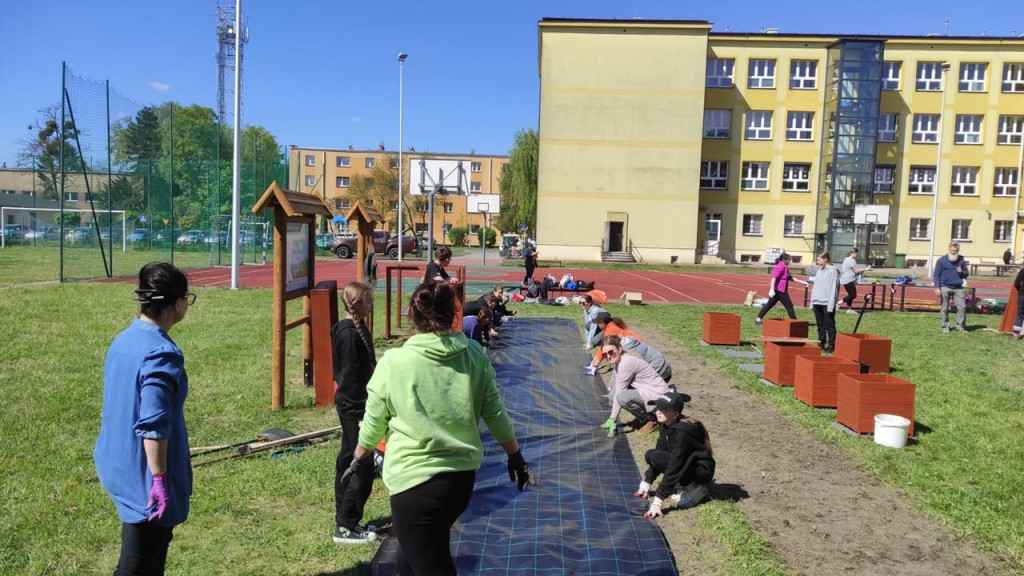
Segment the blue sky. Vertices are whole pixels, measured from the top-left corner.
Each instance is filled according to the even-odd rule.
[[[1024,13],[1018,0],[864,0],[829,2],[794,0],[719,0],[713,3],[643,0],[394,1],[354,2],[339,0],[242,0],[251,39],[245,49],[243,122],[266,126],[284,146],[375,148],[381,142],[391,151],[398,145],[398,52],[409,53],[404,69],[404,147],[415,146],[418,151],[494,154],[507,154],[517,130],[536,127],[538,109],[537,22],[545,17],[621,19],[692,19],[712,21],[715,31],[754,32],[772,26],[784,33],[940,34],[947,19],[950,35],[1024,35]],[[11,167],[39,107],[59,101],[61,60],[83,77],[110,81],[113,89],[143,105],[172,101],[216,107],[216,0],[131,1],[125,0],[8,0],[0,10],[0,36],[5,40],[0,55],[0,160]]]

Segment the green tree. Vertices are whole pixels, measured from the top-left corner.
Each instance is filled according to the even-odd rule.
[[[492,228],[488,227],[486,228],[481,228],[478,230],[477,237],[478,242],[482,242],[485,234],[486,234],[486,238],[485,242],[487,247],[494,247],[496,240],[496,231]]]
[[[77,227],[81,225],[82,216],[80,212],[64,212],[64,213],[56,215],[54,219],[56,225],[60,227],[69,228]]]
[[[509,163],[500,176],[499,189],[501,196],[501,214],[495,223],[503,231],[518,231],[521,226],[526,226],[528,230],[534,230],[536,223],[538,172],[539,140],[537,132],[531,129],[517,132],[509,156]]]
[[[19,154],[19,165],[24,166],[31,166],[35,172],[42,188],[39,195],[44,199],[60,200],[61,157],[62,148],[66,175],[80,173],[82,165],[73,142],[77,134],[77,130],[69,119],[65,119],[63,141],[59,127],[61,122],[59,105],[54,104],[41,108],[38,112],[38,117],[34,135],[22,143],[22,148]]]
[[[392,210],[392,206],[397,206],[398,187],[397,156],[387,155],[384,162],[376,162],[369,176],[363,175],[352,176],[347,197],[353,202],[358,201],[376,206],[379,214],[383,220],[382,225],[387,230],[387,222],[393,222],[397,217],[397,210]],[[404,203],[403,212],[408,213],[408,204]]]

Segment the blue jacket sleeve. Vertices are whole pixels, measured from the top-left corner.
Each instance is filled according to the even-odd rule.
[[[161,347],[149,353],[143,361],[139,376],[140,395],[139,416],[133,427],[136,436],[149,439],[165,439],[169,437],[171,429],[171,414],[173,399],[178,391],[178,383],[184,379],[184,359],[180,352],[168,347]]]

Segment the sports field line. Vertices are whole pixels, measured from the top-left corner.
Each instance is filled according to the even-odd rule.
[[[665,284],[639,274],[631,272],[627,272],[628,275],[655,284],[683,297],[691,299],[696,303],[702,303],[702,301],[668,286]],[[668,300],[660,296],[664,302]]]

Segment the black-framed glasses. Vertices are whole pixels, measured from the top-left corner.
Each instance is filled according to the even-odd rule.
[[[195,302],[197,298],[197,294],[191,293],[185,293],[187,294],[183,297],[187,300],[187,305],[192,306]]]
[[[611,349],[603,351],[604,355],[610,357],[615,357],[620,355],[619,351],[614,349]]]

